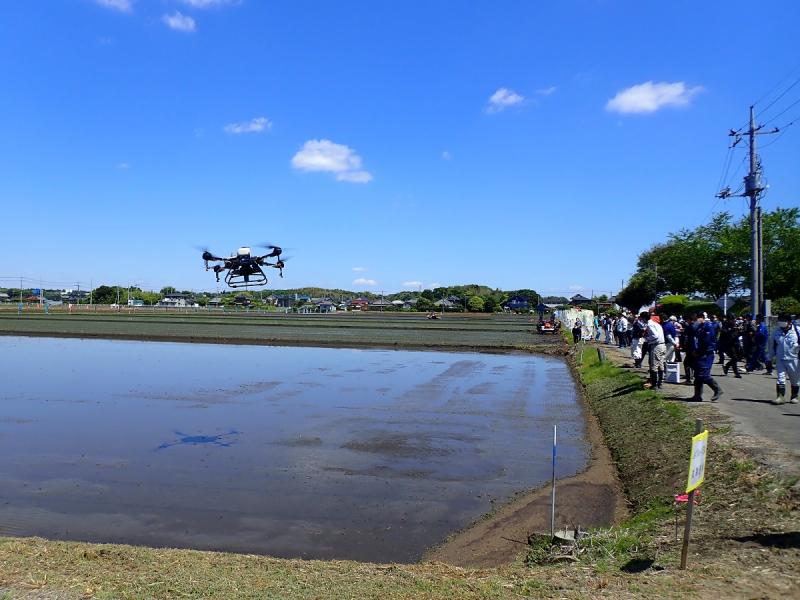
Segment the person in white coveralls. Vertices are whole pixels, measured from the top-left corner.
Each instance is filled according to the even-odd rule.
[[[785,403],[786,379],[789,379],[791,391],[789,403],[798,403],[798,392],[800,392],[800,361],[799,357],[800,347],[800,330],[796,324],[791,321],[788,315],[783,314],[778,317],[777,327],[772,337],[770,345],[770,355],[777,368],[776,398],[772,403],[777,405]]]

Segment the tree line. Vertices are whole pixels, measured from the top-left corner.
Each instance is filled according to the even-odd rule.
[[[683,295],[700,295],[711,302],[727,294],[735,296],[749,293],[751,262],[751,229],[748,215],[736,220],[726,211],[714,216],[709,222],[694,229],[685,229],[669,234],[667,241],[656,244],[638,256],[636,271],[616,298],[617,304],[635,311],[664,294]],[[773,300],[773,312],[783,311],[800,312],[800,208],[778,209],[763,213],[762,237],[763,243],[765,297]]]
[[[370,301],[382,299],[390,302],[394,300],[417,300],[413,310],[424,312],[439,310],[438,301],[445,300],[453,304],[446,309],[452,312],[482,312],[491,313],[501,311],[504,305],[510,298],[517,297],[525,299],[533,310],[539,301],[564,303],[568,300],[563,297],[542,297],[533,289],[502,290],[479,284],[445,286],[419,291],[407,291],[385,294],[313,287],[287,289],[241,290],[227,290],[218,292],[179,290],[172,286],[166,286],[158,291],[149,291],[134,287],[100,285],[91,290],[83,290],[80,298],[72,301],[102,305],[120,304],[125,306],[130,299],[140,300],[146,305],[155,305],[167,295],[181,293],[201,306],[206,306],[212,298],[219,297],[224,306],[237,304],[237,298],[246,298],[250,306],[267,308],[271,304],[266,300],[270,296],[328,298],[335,302],[364,298]],[[61,299],[61,290],[44,290],[44,297],[50,300]],[[23,297],[30,297],[30,291],[25,289]],[[303,305],[306,300],[298,300],[294,305]],[[18,294],[18,290],[8,290],[14,294]],[[392,306],[383,310],[393,310]]]

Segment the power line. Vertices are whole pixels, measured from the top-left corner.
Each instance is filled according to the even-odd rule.
[[[765,123],[762,126],[774,121],[781,116],[798,104],[800,104],[800,98],[798,98],[798,99],[787,107],[782,111],[773,117]]]
[[[775,99],[757,113],[756,117],[760,116],[779,101],[793,88],[800,83],[800,77],[799,77]]]
[[[781,132],[780,132],[777,137],[768,143],[763,145],[761,148],[762,152],[766,148],[772,145],[778,141],[786,132],[789,127],[794,124],[794,121],[781,128]]]
[[[756,105],[761,102],[766,98],[782,84],[794,74],[800,67],[800,63],[798,63],[782,78],[757,100],[752,104]]]

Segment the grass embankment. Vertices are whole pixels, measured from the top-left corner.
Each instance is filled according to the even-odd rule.
[[[800,525],[796,479],[781,479],[738,447],[728,422],[710,405],[689,405],[681,401],[671,401],[655,391],[644,389],[641,375],[607,361],[601,363],[593,347],[584,351],[582,364],[576,365],[588,402],[599,421],[630,505],[631,518],[615,527],[594,532],[583,545],[581,560],[601,572],[652,565],[663,573],[663,577],[697,589],[713,589],[728,582],[727,597],[748,597],[753,591],[760,597],[772,598],[800,590],[800,580],[795,566],[800,555]],[[701,491],[701,504],[696,508],[690,559],[692,573],[680,578],[679,564],[680,544],[675,538],[673,494],[684,492],[691,438],[696,418],[703,418],[710,435],[705,482]],[[528,561],[546,560],[551,555],[540,547],[530,551]],[[679,508],[682,521],[684,507]]]

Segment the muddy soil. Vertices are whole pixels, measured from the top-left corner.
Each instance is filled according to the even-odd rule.
[[[496,567],[512,562],[524,552],[529,533],[550,533],[552,489],[550,485],[522,494],[465,529],[451,536],[441,544],[425,553],[424,560],[442,562],[461,567]],[[587,437],[591,447],[591,460],[587,469],[582,473],[556,481],[556,505],[555,520],[557,528],[580,526],[584,528],[596,526],[606,526],[625,518],[627,512],[624,497],[610,453],[606,447],[596,418],[587,411]]]

